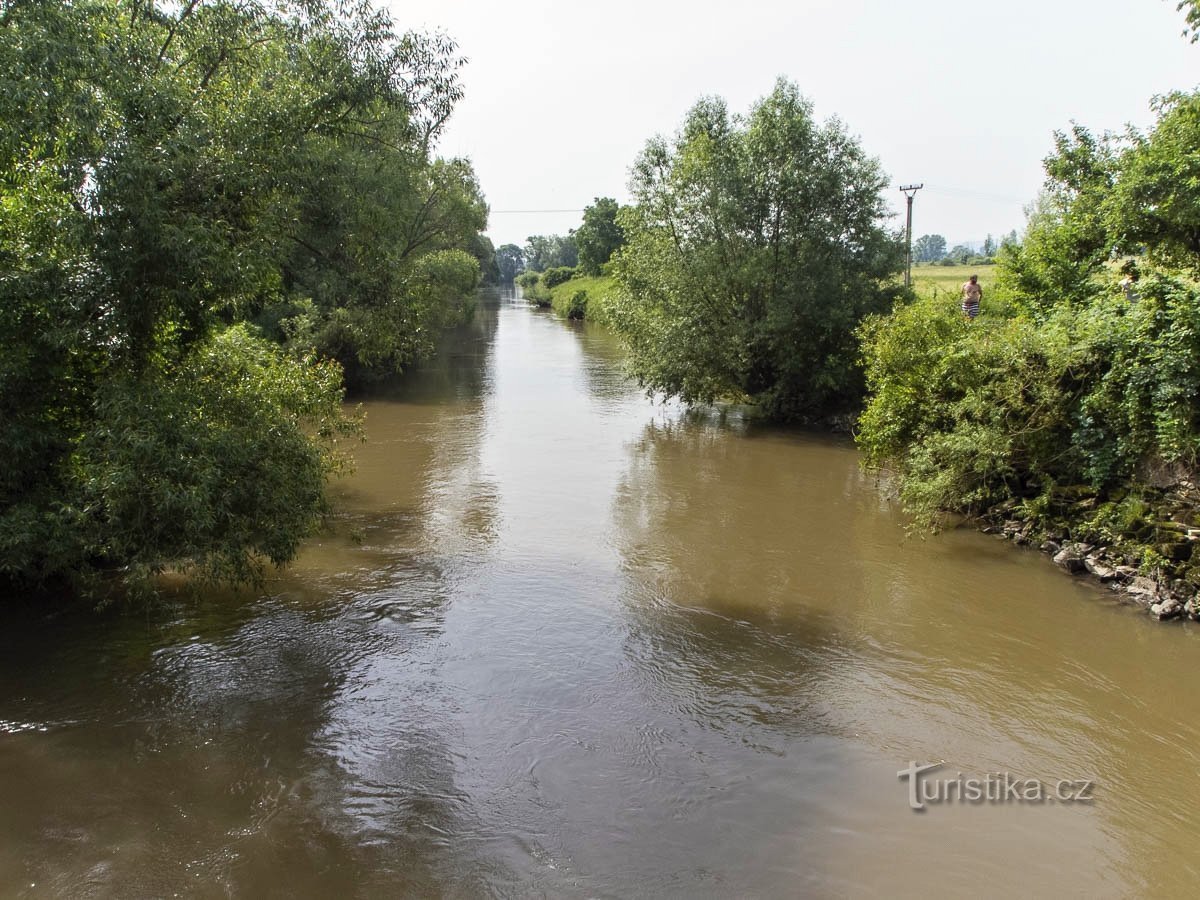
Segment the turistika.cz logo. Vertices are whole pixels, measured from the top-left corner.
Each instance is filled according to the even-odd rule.
[[[1007,772],[988,773],[983,776],[966,776],[960,771],[955,777],[939,778],[927,777],[929,773],[942,767],[944,763],[920,764],[911,760],[908,767],[897,772],[899,780],[907,779],[909,806],[915,811],[923,811],[927,806],[953,803],[982,804],[1026,804],[1030,805],[1075,804],[1090,804],[1094,802],[1095,779],[1078,779],[1047,781],[1029,778],[1018,778]]]

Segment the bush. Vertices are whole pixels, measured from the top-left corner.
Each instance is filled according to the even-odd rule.
[[[548,289],[552,289],[574,277],[576,273],[576,268],[564,266],[563,267],[549,268],[542,273],[541,280],[542,285]]]
[[[567,309],[567,318],[573,320],[583,320],[586,316],[588,300],[588,294],[584,289],[576,292],[571,296]]]
[[[921,524],[932,524],[941,510],[976,512],[1000,501],[1082,484],[1100,497],[1129,485],[1143,465],[1163,462],[1194,469],[1200,447],[1200,299],[1195,286],[1161,274],[1141,281],[1142,301],[1132,307],[1112,290],[1101,289],[1087,308],[1055,307],[1045,318],[993,299],[979,319],[969,324],[950,302],[926,298],[869,321],[861,329],[870,399],[859,423],[859,441],[869,465],[892,467],[899,474],[902,498]]]
[[[301,541],[315,529],[325,508],[324,480],[345,464],[337,442],[358,430],[341,412],[341,372],[335,363],[299,362],[238,326],[193,349],[177,365],[160,365],[142,374],[119,377],[102,385],[94,405],[95,420],[77,443],[60,474],[59,502],[41,507],[18,503],[0,516],[0,573],[14,582],[32,584],[66,580],[84,588],[104,573],[119,572],[131,588],[146,587],[152,575],[172,567],[211,581],[250,582],[259,579],[265,561],[280,564],[294,557]]]

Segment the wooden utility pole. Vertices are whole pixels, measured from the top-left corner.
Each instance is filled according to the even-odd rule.
[[[907,202],[906,251],[905,288],[909,287],[911,283],[912,251],[912,214],[913,202],[916,192],[923,187],[923,183],[900,186],[900,190],[905,194]]]

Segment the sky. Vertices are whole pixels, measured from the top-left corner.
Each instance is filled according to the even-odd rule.
[[[721,95],[733,112],[745,112],[784,75],[796,83],[822,121],[836,116],[888,173],[895,228],[904,226],[901,184],[924,183],[914,202],[913,235],[942,234],[953,246],[1019,230],[1044,178],[1040,161],[1053,149],[1053,133],[1079,123],[1098,133],[1153,124],[1152,97],[1200,85],[1200,48],[1181,36],[1184,21],[1173,0],[869,0],[692,0],[609,0],[605,2],[448,0],[424,3],[389,1],[398,28],[447,32],[469,61],[461,75],[465,93],[437,150],[442,155],[471,159],[491,209],[488,233],[495,244],[522,243],[529,234],[563,234],[580,224],[581,209],[604,195],[628,202],[628,169],[649,137],[674,134],[688,109],[702,96]]]

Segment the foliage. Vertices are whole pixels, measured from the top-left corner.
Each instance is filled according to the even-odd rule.
[[[522,273],[515,278],[515,283],[521,290],[522,297],[542,307],[547,307],[551,305],[551,293],[541,282],[541,273],[531,270]]]
[[[594,204],[585,208],[581,226],[573,234],[578,249],[579,269],[583,274],[595,276],[600,274],[601,268],[625,242],[625,235],[617,221],[618,205],[613,198],[596,198]]]
[[[541,284],[547,288],[551,289],[571,279],[577,273],[574,268],[564,266],[546,269],[541,275]]]
[[[1158,272],[1142,280],[1143,300],[1131,307],[1110,285],[1084,311],[1060,304],[1042,318],[1018,307],[993,301],[978,321],[969,324],[949,300],[926,297],[864,324],[863,337],[871,399],[859,422],[859,442],[869,464],[894,466],[901,476],[902,496],[921,522],[931,523],[941,510],[977,511],[1004,500],[1067,485],[1086,485],[1101,496],[1131,481],[1141,463],[1152,458],[1193,468],[1200,444],[1200,289]]]
[[[462,160],[428,160],[405,141],[403,117],[381,108],[373,110],[372,130],[383,140],[370,141],[359,138],[314,139],[300,161],[298,215],[288,231],[291,249],[282,269],[284,292],[276,304],[267,304],[260,314],[261,321],[275,321],[291,347],[339,360],[352,383],[396,372],[431,352],[436,333],[457,319],[479,276],[479,263],[470,252],[486,222],[486,207],[470,165]],[[297,301],[309,301],[303,322],[288,323],[289,313]],[[444,265],[450,252],[474,271]],[[430,284],[431,272],[447,276],[440,286]]]
[[[526,267],[536,272],[541,272],[553,267],[575,267],[578,263],[578,252],[573,235],[564,236],[560,235],[534,235],[527,238],[527,245],[523,252]]]
[[[496,249],[496,258],[500,281],[504,283],[511,283],[523,270],[525,265],[523,249],[513,244],[504,244]]]
[[[605,325],[611,325],[610,310],[620,289],[615,279],[609,276],[577,276],[571,280],[551,290],[551,305],[558,314],[568,318],[585,318],[590,321]],[[583,297],[577,300],[575,295],[583,293]]]
[[[1085,304],[1093,291],[1091,284],[1107,257],[1112,244],[1106,229],[1104,203],[1112,193],[1117,176],[1117,154],[1111,137],[1098,139],[1076,124],[1070,134],[1055,133],[1056,152],[1043,160],[1047,175],[1046,186],[1030,214],[1024,238],[1019,246],[1009,243],[1001,247],[997,260],[1001,266],[1000,285],[1020,306],[1043,311],[1059,303]]]
[[[931,235],[927,234],[920,237],[913,242],[912,251],[913,263],[927,263],[940,261],[946,254],[947,241],[942,235],[935,234]]]
[[[1189,37],[1193,44],[1200,39],[1200,0],[1178,0],[1176,10],[1185,12],[1187,25],[1182,35]]]
[[[883,173],[836,120],[821,126],[794,85],[782,79],[745,117],[732,117],[721,99],[703,99],[690,111],[673,141],[653,138],[634,164],[631,187],[637,204],[617,217],[629,241],[613,259],[613,272],[623,289],[611,311],[611,321],[630,348],[634,372],[646,387],[693,402],[740,396],[757,401],[770,416],[798,420],[846,408],[856,402],[862,388],[853,331],[864,314],[885,310],[899,290],[890,282],[903,260],[903,243],[884,230]]]
[[[496,285],[500,283],[500,273],[494,245],[490,238],[483,234],[478,233],[469,237],[468,250],[476,260],[479,271],[480,283],[487,285]]]
[[[290,358],[237,325],[191,351],[175,366],[156,366],[138,376],[120,376],[105,384],[96,399],[97,426],[82,437],[70,461],[68,486],[79,521],[80,553],[91,569],[111,562],[142,579],[169,566],[219,581],[254,581],[260,577],[263,559],[279,565],[293,557],[301,540],[312,532],[325,508],[324,481],[346,463],[337,440],[354,434],[355,424],[341,415],[341,374],[335,363],[307,363]]]
[[[1191,243],[1196,176],[1192,173],[1197,98],[1175,94],[1159,104],[1159,122],[1152,134],[1097,138],[1078,126],[1056,137],[1055,152],[1046,158],[1047,181],[1021,244],[1008,239],[1001,245],[998,283],[977,322],[968,324],[955,310],[953,299],[928,295],[885,318],[871,319],[862,332],[871,399],[860,421],[860,441],[869,464],[893,467],[900,474],[901,494],[921,522],[932,522],[940,510],[977,511],[1011,498],[1023,498],[1036,516],[1045,514],[1056,491],[1081,489],[1102,499],[1139,486],[1142,471],[1174,467],[1194,472],[1200,443],[1200,293],[1195,279],[1200,247]],[[1136,293],[1119,288],[1118,276],[1139,271]],[[1121,250],[1135,254],[1136,262],[1111,260]]]
[[[1166,265],[1200,273],[1200,94],[1175,93],[1155,101],[1159,119],[1153,132],[1147,137],[1131,132],[1132,145],[1117,160],[1118,170],[1112,192],[1104,198],[1105,223],[1115,246],[1127,252],[1136,252],[1143,247],[1148,248],[1154,259]]]
[[[102,570],[144,572],[176,564],[236,580],[255,572],[254,559],[284,560],[321,511],[321,483],[334,466],[324,447],[340,383],[336,365],[315,362],[315,350],[362,368],[400,365],[420,354],[438,325],[460,315],[487,249],[477,241],[487,213],[468,163],[433,159],[431,149],[461,93],[454,45],[440,35],[396,34],[389,17],[366,2],[331,0],[197,0],[168,4],[110,0],[70,3],[0,3],[0,451],[0,572],[5,581],[21,585],[72,581]],[[231,324],[253,319],[294,352],[280,357]]]

